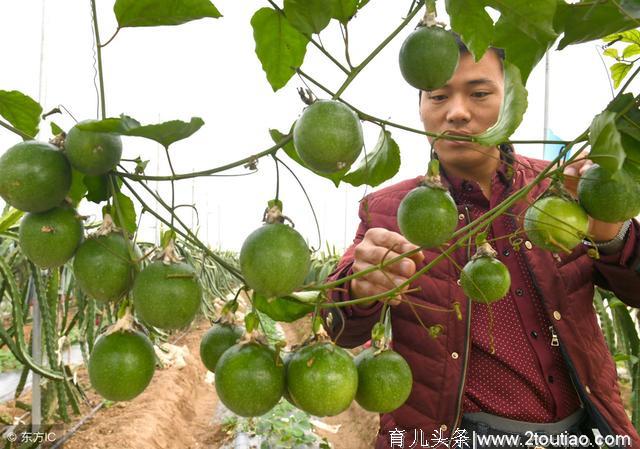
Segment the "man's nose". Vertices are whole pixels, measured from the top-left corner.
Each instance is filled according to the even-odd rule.
[[[459,95],[455,95],[450,98],[449,105],[446,118],[448,123],[454,124],[465,123],[469,122],[471,118],[471,114],[466,99]]]

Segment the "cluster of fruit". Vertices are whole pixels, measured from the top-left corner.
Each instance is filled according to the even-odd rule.
[[[101,302],[116,302],[130,291],[137,316],[145,324],[165,330],[182,328],[191,322],[199,309],[202,293],[194,268],[173,258],[153,261],[138,273],[137,265],[142,258],[138,248],[116,228],[107,214],[99,230],[85,239],[82,219],[67,199],[72,183],[72,167],[81,174],[93,176],[104,176],[118,165],[122,151],[121,137],[113,134],[81,130],[82,123],[73,127],[60,143],[61,149],[49,143],[28,141],[15,145],[0,157],[0,195],[9,204],[27,213],[20,222],[19,243],[26,257],[41,269],[53,269],[61,266],[73,257],[73,271],[76,282],[85,294]],[[127,400],[139,394],[151,380],[156,365],[152,344],[148,337],[130,326],[114,332],[107,331],[96,343],[90,357],[89,372],[92,385],[105,398],[113,400]]]
[[[301,347],[289,353],[279,353],[258,341],[241,341],[244,330],[231,324],[215,324],[203,337],[200,348],[201,359],[207,368],[216,374],[216,390],[222,402],[233,412],[242,416],[259,416],[269,411],[283,397],[298,408],[314,416],[333,416],[347,409],[354,399],[365,409],[373,412],[386,413],[396,409],[406,401],[412,389],[412,374],[407,362],[398,354],[390,349],[368,348],[353,358],[350,353],[330,342],[320,341]]]

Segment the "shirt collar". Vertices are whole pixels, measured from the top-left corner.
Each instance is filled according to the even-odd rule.
[[[514,174],[514,167],[515,153],[513,147],[509,144],[503,144],[499,146],[500,152],[500,163],[494,175],[492,182],[500,181],[507,187],[511,185]],[[441,163],[440,167],[441,179],[443,185],[454,192],[463,192],[469,189],[470,181],[465,180],[465,179],[446,172]]]

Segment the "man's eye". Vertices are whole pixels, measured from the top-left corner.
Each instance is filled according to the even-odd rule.
[[[478,98],[483,98],[491,94],[489,93],[491,92],[478,91],[480,92],[475,92],[471,95]]]
[[[430,100],[437,101],[442,101],[446,99],[447,97],[444,95],[430,95],[429,98]]]

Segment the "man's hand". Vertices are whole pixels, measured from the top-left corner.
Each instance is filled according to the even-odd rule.
[[[594,163],[588,159],[583,159],[565,167],[564,172],[564,185],[568,192],[575,198],[577,198],[577,190],[579,179]],[[610,223],[594,219],[589,216],[589,228],[588,232],[596,242],[604,242],[613,239],[618,233],[624,222]]]
[[[353,272],[359,272],[388,260],[392,259],[405,252],[418,248],[405,239],[401,234],[382,228],[371,228],[365,234],[363,239],[356,247],[353,268]],[[425,258],[421,251],[409,257],[387,266],[382,270],[375,271],[351,281],[351,296],[355,299],[375,295],[389,290],[404,282],[416,272],[416,264],[421,262]],[[392,306],[400,303],[400,295],[389,302]]]

